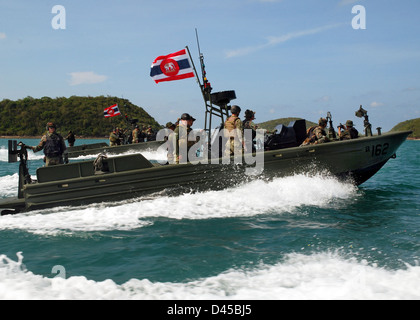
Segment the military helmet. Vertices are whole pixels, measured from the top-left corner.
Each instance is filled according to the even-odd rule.
[[[320,118],[318,122],[318,123],[320,126],[328,124],[327,123],[327,119],[323,118]]]
[[[245,117],[246,119],[250,119],[255,116],[255,112],[251,110],[247,109],[245,112]]]
[[[353,121],[349,120],[346,121],[346,126],[349,127],[353,127],[354,125],[353,126]]]
[[[239,114],[241,110],[242,109],[238,106],[236,105],[232,105],[234,106],[231,106],[231,113],[234,114]]]
[[[166,122],[166,128],[169,128],[173,126],[174,124],[172,122],[168,122],[167,124]]]
[[[195,121],[196,119],[187,113],[183,113],[181,116],[181,120],[190,120]]]
[[[56,125],[52,122],[48,122],[46,126],[46,130],[50,129],[48,128],[52,128],[56,129]]]

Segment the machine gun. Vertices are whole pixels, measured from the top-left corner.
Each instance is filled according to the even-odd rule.
[[[368,119],[367,111],[362,108],[362,106],[361,104],[359,110],[355,112],[356,117],[362,118],[363,116],[364,118],[364,125],[365,135],[368,136],[372,136],[372,127]]]
[[[21,142],[17,143],[17,140],[8,140],[8,162],[11,163],[17,162],[19,157],[20,164],[19,167],[19,180],[18,195],[18,199],[23,197],[22,191],[23,185],[32,183],[32,179],[27,166],[28,154],[27,149],[30,147]],[[20,148],[18,151],[18,145]]]
[[[329,126],[328,135],[330,139],[336,139],[336,133],[333,126],[332,120],[332,116],[330,112],[327,112],[327,116],[326,118],[329,124]]]

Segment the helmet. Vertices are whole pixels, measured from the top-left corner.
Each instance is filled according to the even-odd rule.
[[[250,119],[255,116],[255,112],[251,110],[247,109],[245,112],[245,117],[246,119]]]
[[[353,121],[349,120],[346,121],[346,126],[349,127],[353,127]]]
[[[319,125],[326,125],[327,123],[327,119],[323,118],[320,118],[318,122]]]
[[[234,106],[231,106],[231,113],[234,114],[239,114],[241,110],[242,109],[238,106],[236,105],[232,105]]]
[[[46,130],[50,129],[48,128],[52,128],[56,129],[56,125],[52,122],[48,122],[46,126]]]
[[[192,117],[192,116],[187,113],[183,113],[181,116],[181,120],[191,120],[195,121],[196,119]]]

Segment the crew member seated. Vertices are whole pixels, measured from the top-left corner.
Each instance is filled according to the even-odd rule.
[[[301,146],[324,143],[326,142],[330,142],[330,140],[327,135],[325,129],[327,125],[327,119],[324,118],[320,118],[318,122],[318,126],[314,127],[308,129],[307,135],[308,135],[306,139],[304,141]]]
[[[345,127],[341,125],[338,127],[339,139],[342,140],[348,140],[358,138],[358,133],[357,129],[354,128],[353,121],[347,119]]]

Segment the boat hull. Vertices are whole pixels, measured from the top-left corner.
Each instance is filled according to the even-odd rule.
[[[264,172],[255,176],[246,174],[246,170],[252,168],[254,164],[195,164],[153,165],[140,154],[116,157],[110,163],[110,172],[96,175],[93,171],[92,161],[88,161],[37,169],[38,183],[24,185],[23,190],[25,210],[62,206],[82,205],[99,202],[110,202],[156,194],[161,195],[172,195],[209,190],[219,190],[254,179],[282,177],[301,173],[310,174],[324,173],[348,180],[359,186],[376,173],[390,158],[394,158],[398,148],[406,139],[410,132],[400,132],[371,137],[363,137],[358,139],[269,151],[263,153]],[[253,163],[249,157],[245,163]],[[22,199],[16,199],[22,207]]]

